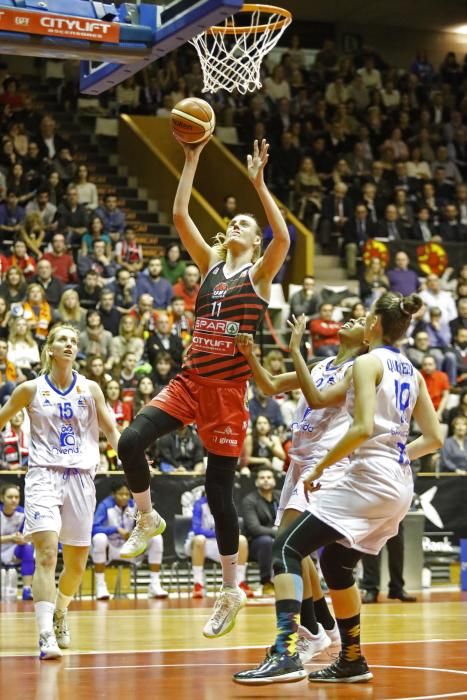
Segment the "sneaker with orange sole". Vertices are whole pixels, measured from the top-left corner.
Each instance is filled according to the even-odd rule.
[[[243,581],[239,583],[239,588],[241,588],[244,592],[245,593],[247,598],[252,598],[254,597],[254,593],[253,591],[246,582],[247,581]]]
[[[199,583],[195,583],[193,588],[192,595],[192,599],[201,599],[205,597],[205,590],[203,585]]]

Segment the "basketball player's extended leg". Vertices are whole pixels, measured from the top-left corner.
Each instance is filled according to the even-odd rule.
[[[223,584],[220,595],[216,602],[213,613],[202,633],[208,637],[215,637],[224,635],[232,629],[235,623],[236,615],[245,602],[245,594],[237,585],[237,572],[239,541],[239,528],[237,511],[233,499],[233,489],[238,458],[218,455],[209,452],[207,465],[205,486],[207,501],[215,523],[215,529],[222,570]]]
[[[121,549],[120,556],[124,559],[135,558],[145,551],[151,538],[162,533],[165,529],[166,523],[152,507],[150,485],[150,470],[144,451],[158,438],[182,426],[182,422],[158,408],[151,406],[146,406],[136,417],[129,427],[124,430],[119,440],[118,451],[129,487],[132,492],[139,511],[137,522],[130,536]]]
[[[32,533],[32,540],[34,545],[36,557],[36,564],[33,579],[33,593],[35,614],[41,649],[41,658],[55,658],[60,655],[58,646],[54,652],[53,647],[57,646],[54,636],[53,621],[56,594],[55,577],[55,571],[57,562],[58,542],[58,534],[50,530]],[[43,648],[49,639],[52,653],[43,656]]]

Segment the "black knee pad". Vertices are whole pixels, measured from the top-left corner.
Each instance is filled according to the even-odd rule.
[[[127,468],[131,469],[132,459],[136,453],[140,450],[140,437],[137,431],[130,427],[125,428],[120,437],[118,445],[118,455],[120,460],[126,464]]]
[[[286,531],[282,535],[278,535],[274,542],[272,550],[272,562],[274,574],[277,575],[285,573],[295,574],[301,577],[301,562],[302,558],[301,554],[290,546],[287,542]]]
[[[320,558],[320,564],[323,575],[329,588],[333,590],[343,590],[349,588],[355,583],[354,574],[354,569],[363,554],[355,550],[336,543],[325,546]]]

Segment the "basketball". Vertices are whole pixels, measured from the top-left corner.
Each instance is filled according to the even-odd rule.
[[[171,121],[173,133],[182,141],[186,143],[198,143],[214,132],[215,126],[215,115],[213,110],[209,103],[204,100],[197,98],[187,98],[178,102],[172,110],[171,117]]]

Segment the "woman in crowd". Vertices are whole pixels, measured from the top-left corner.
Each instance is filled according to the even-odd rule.
[[[259,415],[254,422],[251,434],[246,437],[244,448],[244,462],[253,470],[262,467],[266,467],[273,468],[274,458],[282,462],[287,458],[278,436],[273,433],[271,425],[267,417]],[[280,463],[279,470],[283,467]]]
[[[5,299],[9,305],[14,305],[20,303],[25,299],[27,287],[26,281],[23,273],[19,266],[15,265],[11,265],[6,272],[4,279],[0,287],[0,295],[5,298]]]
[[[29,371],[37,369],[40,363],[40,354],[38,344],[34,339],[26,319],[21,316],[11,318],[9,327],[10,329],[8,343],[8,350],[7,354],[8,360],[21,369]]]
[[[80,306],[80,298],[77,291],[74,289],[66,289],[62,294],[58,308],[58,316],[61,322],[73,325],[80,332],[86,330],[86,323],[87,313],[85,309]]]
[[[49,327],[52,321],[52,309],[47,301],[44,288],[40,285],[36,283],[32,283],[28,287],[25,300],[23,304],[23,317],[27,322],[35,340],[41,348],[47,336]]]
[[[138,363],[140,362],[144,351],[144,342],[138,333],[138,326],[136,318],[131,315],[127,314],[122,316],[119,325],[119,335],[112,338],[110,345],[110,354],[114,364],[118,363],[125,353],[132,352],[135,356]]]
[[[179,281],[182,277],[187,263],[181,259],[181,248],[179,244],[175,242],[170,244],[167,248],[164,257],[161,258],[162,268],[162,276],[168,280],[172,285]]]

